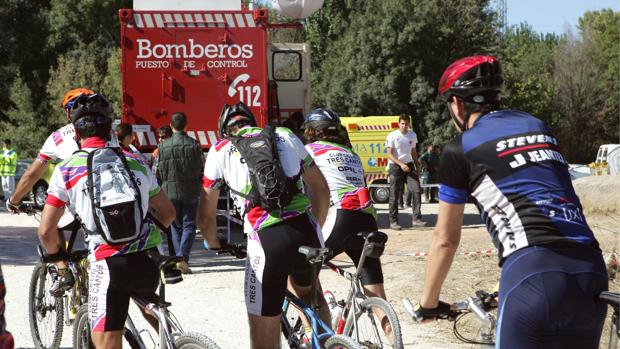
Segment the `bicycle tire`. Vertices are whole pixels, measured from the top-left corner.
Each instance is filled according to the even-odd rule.
[[[29,286],[28,309],[28,315],[31,335],[34,344],[37,349],[55,349],[59,348],[62,338],[64,314],[63,309],[63,297],[53,297],[49,292],[49,288],[46,284],[48,274],[47,271],[47,263],[38,262],[35,266],[33,270]],[[43,333],[41,322],[45,321],[49,316],[50,332],[49,340]],[[49,300],[50,304],[46,304]]]
[[[185,333],[181,335],[175,339],[175,345],[177,349],[220,349],[220,347],[212,340],[206,336],[198,333]]]
[[[383,299],[378,297],[370,297],[365,299],[359,304],[358,311],[355,318],[359,325],[361,319],[366,315],[370,321],[372,333],[361,328],[359,335],[359,342],[368,348],[391,348],[400,349],[404,348],[403,344],[401,328],[396,313],[390,303]],[[385,314],[392,328],[395,343],[389,344],[381,326],[377,328],[378,320],[374,314],[373,309],[377,309]],[[343,332],[344,336],[355,337],[354,328],[354,323],[352,316],[348,316]]]
[[[74,320],[73,331],[73,349],[94,349],[95,347],[90,337],[90,325],[88,317],[88,306],[89,305],[85,304],[80,306],[77,312]]]
[[[353,338],[342,335],[333,335],[325,342],[324,347],[326,349],[360,349],[365,348]]]

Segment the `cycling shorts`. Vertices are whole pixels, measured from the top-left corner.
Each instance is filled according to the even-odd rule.
[[[589,248],[566,248],[534,246],[515,251],[507,259],[503,267],[500,283],[499,300],[499,318],[497,327],[496,348],[598,348],[606,313],[606,305],[596,301],[597,294],[608,288],[608,279],[604,262],[600,251]]]
[[[320,228],[316,222],[306,214],[302,214],[293,218],[287,219],[275,225],[270,226],[248,236],[247,255],[245,273],[245,295],[246,307],[249,314],[261,316],[275,316],[280,315],[288,279],[289,274],[296,285],[307,287],[311,285],[312,271],[304,256],[297,251],[300,246],[323,247],[323,241],[319,238]]]
[[[152,298],[159,284],[159,271],[155,262],[147,254],[147,250],[123,255],[114,256],[90,263],[89,272],[89,292],[88,311],[92,332],[118,331],[123,329],[128,313],[130,295],[137,295]]]
[[[357,267],[363,251],[364,238],[357,233],[374,231],[378,230],[375,218],[371,215],[363,212],[338,209],[337,212],[334,225],[330,235],[324,245],[332,250],[332,258],[343,252],[347,254]],[[383,277],[380,259],[367,257],[360,273],[362,284],[383,284]]]

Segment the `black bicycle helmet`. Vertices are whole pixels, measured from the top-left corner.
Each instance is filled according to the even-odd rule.
[[[301,127],[302,129],[309,128],[318,130],[323,129],[337,130],[341,124],[339,116],[333,111],[329,109],[325,108],[316,108],[305,117],[304,122]]]
[[[235,105],[231,105],[225,104],[221,112],[218,122],[218,135],[221,139],[230,136],[229,132],[229,128],[242,121],[246,122],[251,126],[257,126],[257,121],[254,115],[244,103],[240,102]]]
[[[74,124],[80,119],[86,116],[96,116],[96,123],[98,124],[111,123],[114,118],[114,114],[110,104],[105,97],[99,94],[82,94],[74,99],[71,109],[71,122]]]

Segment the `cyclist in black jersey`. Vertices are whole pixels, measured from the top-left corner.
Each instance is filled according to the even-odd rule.
[[[439,81],[439,94],[445,99],[454,124],[461,133],[444,148],[440,164],[439,216],[430,248],[422,297],[415,310],[419,318],[432,318],[447,311],[450,305],[439,301],[439,294],[459,244],[464,207],[470,194],[479,209],[499,254],[499,264],[502,268],[500,283],[496,346],[507,348],[597,348],[606,314],[605,304],[595,302],[595,295],[608,287],[606,270],[598,244],[583,215],[581,205],[572,185],[567,164],[562,155],[557,141],[544,122],[522,111],[498,109],[503,81],[499,60],[490,56],[473,56],[458,60],[447,68]]]

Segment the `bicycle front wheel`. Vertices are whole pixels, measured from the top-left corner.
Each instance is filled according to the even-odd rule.
[[[343,334],[350,337],[356,338],[364,347],[372,349],[377,348],[389,348],[402,349],[403,345],[401,329],[397,316],[391,304],[381,298],[375,297],[371,297],[362,301],[359,305],[355,316],[349,316],[346,321]]]
[[[220,349],[220,347],[212,340],[206,336],[196,333],[186,333],[176,338],[175,345],[177,349]]]
[[[365,348],[359,343],[353,339],[353,338],[341,335],[334,335],[328,339],[325,343],[324,348],[327,349],[360,349]]]
[[[59,348],[63,330],[63,298],[59,297],[53,297],[49,291],[53,283],[53,276],[48,272],[47,263],[37,263],[34,268],[29,285],[28,314],[31,334],[34,344],[37,349],[55,349]]]

